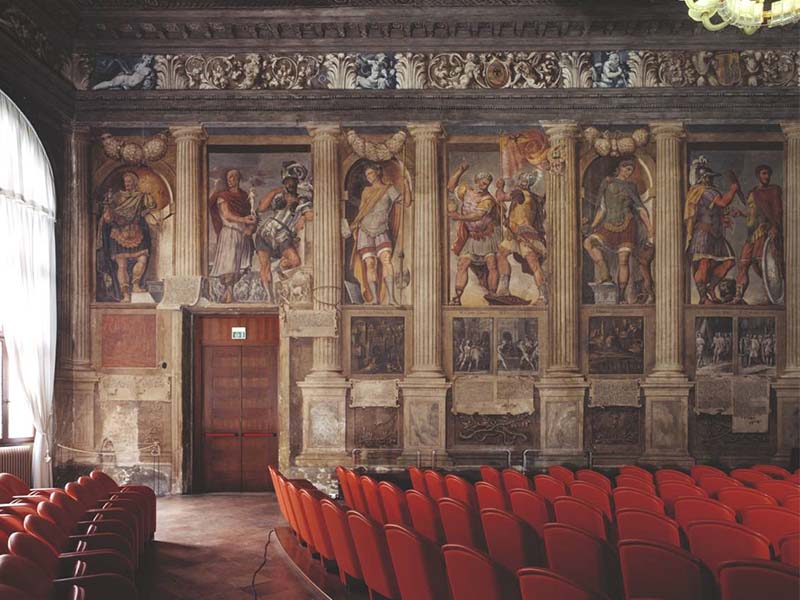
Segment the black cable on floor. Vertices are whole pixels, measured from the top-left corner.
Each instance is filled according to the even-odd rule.
[[[271,539],[272,535],[276,532],[274,528],[268,532],[267,540],[264,547],[263,558],[262,562],[253,574],[251,583],[251,587],[253,595],[253,600],[258,600],[258,594],[256,590],[255,583],[256,577],[266,564],[267,562],[267,553],[268,549]]]

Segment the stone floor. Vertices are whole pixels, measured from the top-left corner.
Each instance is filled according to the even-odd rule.
[[[158,526],[155,540],[144,561],[139,586],[141,600],[254,600],[251,585],[252,575],[262,561],[264,546],[270,529],[286,524],[280,513],[274,494],[209,494],[205,495],[161,497],[158,501]],[[257,577],[255,587],[258,599],[315,600],[325,597],[300,577],[273,534],[268,550],[268,561]]]

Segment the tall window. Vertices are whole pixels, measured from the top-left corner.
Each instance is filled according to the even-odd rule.
[[[0,330],[0,445],[23,443],[33,441],[34,431],[32,414],[28,403],[18,397],[12,399],[9,393],[8,362],[5,340]]]

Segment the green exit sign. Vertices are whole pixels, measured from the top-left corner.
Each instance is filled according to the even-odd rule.
[[[231,339],[236,340],[244,340],[247,338],[247,334],[246,327],[231,327]]]

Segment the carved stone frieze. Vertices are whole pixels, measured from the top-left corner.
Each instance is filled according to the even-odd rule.
[[[533,418],[530,412],[516,415],[476,415],[455,414],[456,441],[461,444],[492,445],[510,446],[515,445],[531,445],[533,438],[532,428]]]
[[[66,54],[60,50],[54,47],[47,33],[33,18],[20,8],[12,5],[0,8],[0,29],[12,38],[23,48],[34,55],[41,61],[57,70],[61,69],[67,59]]]
[[[399,440],[398,427],[399,411],[391,408],[369,408],[358,411],[354,418],[355,422],[353,444],[355,448],[388,448],[397,447]]]
[[[620,407],[616,408],[597,408],[589,411],[589,417],[591,426],[592,444],[595,447],[599,446],[636,445],[640,443],[640,411],[636,409]]]

